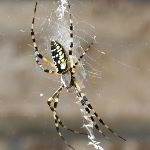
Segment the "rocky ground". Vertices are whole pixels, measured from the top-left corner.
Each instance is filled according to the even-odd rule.
[[[85,61],[93,67],[87,67],[87,72],[91,72],[88,76],[84,83],[85,87],[84,91],[97,111],[108,124],[127,139],[125,143],[120,141],[116,138],[112,137],[113,141],[112,143],[105,140],[99,135],[97,135],[105,150],[149,150],[150,148],[150,95],[150,30],[150,3],[147,1],[110,1],[95,0],[93,1],[73,1],[72,7],[74,15],[86,22],[95,26],[95,34],[97,37],[97,45],[92,48],[86,57]],[[30,34],[30,29],[34,5],[34,1],[22,1],[17,0],[13,1],[0,1],[0,91],[0,150],[68,150],[56,133],[52,116],[46,102],[48,98],[52,95],[59,85],[58,79],[45,75],[39,70],[34,61],[32,44]],[[82,121],[79,108],[75,103],[75,96],[64,91],[62,95],[58,110],[61,116],[68,126],[78,129],[82,127]],[[79,150],[92,150],[92,147],[87,146],[88,141],[86,137],[73,135],[63,131],[66,138]],[[40,21],[38,17],[44,18],[52,8],[51,2],[47,1],[39,1],[37,22],[35,31],[40,32],[39,25]],[[105,51],[105,55],[101,54],[100,51]],[[93,75],[96,71],[98,75]],[[91,68],[95,68],[94,72]],[[41,92],[44,96],[40,96]]]

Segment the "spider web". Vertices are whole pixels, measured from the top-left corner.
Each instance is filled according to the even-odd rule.
[[[36,19],[39,23],[36,24],[41,24],[38,33],[38,39],[40,44],[38,49],[42,50],[42,54],[51,60],[51,53],[50,51],[51,47],[50,42],[51,44],[51,40],[55,40],[59,42],[64,48],[67,54],[68,53],[69,53],[70,44],[70,40],[69,19],[69,14],[67,6],[67,0],[62,0],[53,3],[52,9],[49,9],[48,14],[46,17],[40,18],[36,17]],[[74,6],[71,5],[71,13],[73,17],[73,22],[74,30],[73,35],[74,33],[74,39],[73,58],[75,63],[81,54],[82,55],[84,51],[90,44],[92,42],[97,45],[96,40],[95,31],[93,26],[72,14],[72,10]],[[86,54],[85,59],[83,57],[83,59],[79,64],[76,71],[76,77],[79,82],[81,88],[84,88],[84,84],[83,81],[87,79],[89,77],[101,78],[101,72],[94,68],[91,62],[94,61],[91,56],[88,55],[90,54]],[[104,53],[100,51],[101,55],[104,55]],[[39,12],[37,16],[39,16]]]
[[[52,10],[48,12],[48,16],[45,18],[40,18],[40,21],[42,21],[39,32],[38,31],[39,39],[38,39],[40,42],[39,49],[42,49],[42,55],[44,52],[44,56],[51,60],[51,44],[50,46],[51,40],[55,40],[59,42],[64,48],[67,54],[69,53],[70,45],[70,32],[69,27],[70,29],[69,18],[69,14],[67,8],[67,2],[66,0],[62,0],[62,2],[58,1],[57,3],[53,3],[53,8]],[[80,44],[80,40],[74,33],[75,39],[74,37],[74,42],[73,57],[75,63],[79,57],[82,53],[81,50],[82,48]],[[86,77],[87,74],[83,65],[83,63],[80,63],[76,75],[77,78],[80,83],[81,87],[84,87],[83,81]]]
[[[84,118],[84,122],[83,127],[85,127],[88,132],[88,137],[90,140],[89,145],[95,146],[93,147],[98,150],[103,150],[103,149],[100,145],[99,146],[100,142],[97,142],[93,132],[93,123],[90,118],[90,115],[86,112],[84,108],[82,108],[81,103],[82,102],[78,101],[75,103],[79,104],[81,112]],[[89,34],[88,34],[83,30],[75,30],[74,35],[74,43],[75,47],[73,48],[78,49],[79,49],[84,51],[80,41],[84,42],[85,43],[89,44],[89,42],[83,37],[85,36],[86,38],[88,35],[88,38],[91,37],[89,38],[95,41],[95,37],[96,38],[93,34],[93,36]],[[66,11],[67,0],[61,0],[59,7],[57,9],[58,15],[60,20],[62,20],[64,16],[64,12]],[[73,51],[75,55],[74,58],[79,58],[80,52],[76,51]],[[81,63],[80,65],[80,69],[83,69],[84,72],[83,76],[85,79],[86,74],[83,68],[84,68],[84,64]],[[84,34],[86,35],[82,36],[79,36],[78,33],[79,31],[82,32],[82,35]],[[76,26],[74,23],[74,29],[79,23],[80,22],[76,22]],[[67,46],[69,46],[68,44]],[[81,79],[80,80],[81,82]]]
[[[39,49],[42,49],[42,55],[44,52],[44,56],[45,56],[49,59],[51,59],[51,50],[50,52],[51,47],[50,42],[51,44],[51,40],[55,40],[59,42],[64,48],[67,54],[68,52],[69,54],[70,42],[69,19],[69,14],[68,5],[67,7],[68,1],[66,0],[61,0],[54,3],[53,4],[53,9],[49,10],[46,18],[40,18],[40,21],[42,21],[39,32],[38,33],[40,42]],[[71,3],[71,13],[73,18],[73,22],[74,32],[73,30],[74,37],[73,41],[74,45],[73,52],[73,57],[75,63],[81,54],[82,55],[85,49],[89,46],[91,42],[95,44],[97,43],[95,33],[94,26],[91,25],[72,14],[73,5]],[[84,83],[82,81],[87,80],[88,76],[96,77],[97,78],[101,78],[98,71],[94,68],[90,62],[90,61],[94,61],[91,57],[91,56],[86,55],[86,56],[88,60],[84,59],[80,62],[77,68],[75,75],[77,79],[78,83],[81,88],[84,88]],[[88,133],[88,137],[90,140],[89,145],[93,145],[95,149],[99,150],[103,150],[103,149],[99,144],[101,143],[96,141],[93,130],[93,123],[90,118],[90,117],[86,111],[81,106],[79,101],[75,102],[78,103],[83,117],[84,118],[83,127],[85,127]],[[100,51],[100,52],[103,56],[106,53]],[[42,92],[40,96],[43,96]]]

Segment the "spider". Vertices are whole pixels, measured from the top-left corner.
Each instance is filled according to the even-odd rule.
[[[47,100],[47,103],[51,111],[52,111],[55,123],[56,130],[58,134],[67,146],[71,148],[72,150],[76,149],[68,143],[60,131],[60,126],[65,129],[77,134],[82,134],[86,135],[88,134],[84,133],[71,129],[64,125],[64,124],[59,117],[56,110],[57,108],[58,103],[60,94],[63,89],[67,89],[68,92],[72,87],[73,90],[76,94],[81,104],[85,110],[90,116],[90,118],[96,130],[100,133],[106,138],[108,138],[101,130],[96,121],[96,120],[107,129],[115,136],[116,136],[125,141],[127,140],[125,139],[112,130],[109,126],[105,124],[103,120],[101,119],[88,100],[85,94],[82,92],[80,87],[75,76],[76,69],[78,66],[80,62],[85,55],[87,51],[91,48],[92,43],[88,46],[81,56],[80,56],[75,63],[73,60],[73,51],[74,47],[73,38],[73,31],[74,29],[73,24],[72,15],[70,11],[71,6],[68,0],[69,17],[69,21],[70,41],[70,46],[68,55],[66,51],[64,48],[58,41],[54,40],[51,41],[51,50],[52,62],[50,61],[39,52],[35,37],[34,29],[35,17],[37,6],[37,2],[36,2],[34,10],[34,14],[32,19],[31,34],[33,44],[34,48],[34,52],[36,60],[37,65],[42,69],[42,71],[48,74],[60,76],[61,84],[57,91]],[[49,65],[55,69],[56,70],[50,70],[44,67],[42,64],[46,64]]]

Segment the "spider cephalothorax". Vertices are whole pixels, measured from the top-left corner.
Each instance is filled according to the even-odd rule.
[[[74,47],[73,46],[73,24],[72,17],[71,13],[69,13],[69,17],[70,27],[69,26],[70,34],[69,40],[70,42],[70,47],[68,51],[68,53],[66,53],[66,51],[60,43],[55,40],[51,40],[51,53],[53,62],[51,62],[46,58],[38,51],[38,47],[36,41],[34,31],[34,27],[35,15],[37,6],[37,2],[36,2],[33,19],[32,18],[31,35],[34,47],[34,51],[37,65],[46,73],[48,74],[57,75],[61,76],[61,84],[58,90],[54,93],[52,97],[49,98],[47,102],[50,108],[53,113],[53,115],[55,122],[55,126],[58,133],[61,138],[66,144],[68,146],[72,149],[75,150],[75,148],[73,147],[67,142],[62,134],[59,129],[60,126],[74,133],[87,135],[86,133],[78,132],[80,131],[73,130],[64,125],[60,118],[59,117],[56,110],[58,104],[59,98],[59,96],[61,92],[64,88],[68,90],[69,92],[72,87],[74,89],[73,90],[76,94],[78,99],[79,99],[81,105],[89,115],[95,129],[100,133],[106,138],[108,138],[101,130],[97,122],[98,122],[106,128],[114,135],[122,139],[122,140],[126,140],[125,139],[112,130],[109,126],[106,125],[93,108],[89,101],[84,93],[82,93],[80,87],[76,78],[74,75],[76,71],[76,68],[86,53],[90,48],[91,46],[89,45],[83,53],[77,60],[75,63],[73,60],[73,56],[72,58],[73,51],[72,51]],[[43,64],[47,64],[54,68],[56,70],[50,70],[46,68],[44,68]],[[68,0],[68,7],[70,11],[70,5]],[[93,45],[92,41],[91,45]]]

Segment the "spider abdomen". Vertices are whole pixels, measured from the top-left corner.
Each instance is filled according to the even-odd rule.
[[[67,67],[67,59],[64,49],[61,44],[56,41],[51,41],[51,51],[53,63],[55,64],[57,73],[61,74],[62,73],[65,71],[66,71]]]

